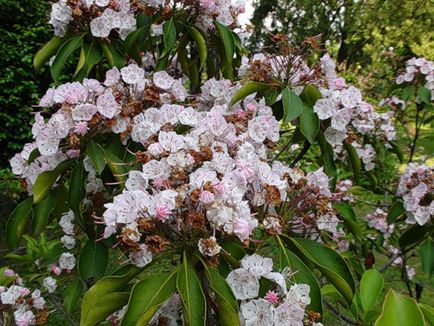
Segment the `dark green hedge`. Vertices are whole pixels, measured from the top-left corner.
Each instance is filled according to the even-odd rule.
[[[43,0],[0,0],[0,95],[0,149],[0,167],[8,167],[8,160],[13,154],[21,149],[23,144],[31,139],[30,128],[32,105],[37,104],[39,98],[49,86],[50,80],[47,71],[36,74],[32,64],[33,56],[37,51],[52,35],[51,29],[48,23],[50,7],[49,1]]]

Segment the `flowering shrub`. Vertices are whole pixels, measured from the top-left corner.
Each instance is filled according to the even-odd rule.
[[[29,281],[51,297],[61,291],[64,303],[55,307],[74,322],[74,309],[81,300],[80,325],[94,325],[107,322],[124,325],[216,325],[321,325],[326,308],[352,323],[389,325],[391,316],[406,314],[401,304],[412,313],[404,316],[417,326],[433,316],[432,309],[391,290],[385,297],[383,313],[374,312],[383,288],[383,276],[373,267],[374,251],[390,257],[391,263],[402,266],[404,280],[408,286],[414,270],[406,264],[406,253],[423,241],[422,249],[433,244],[429,239],[433,209],[433,168],[409,163],[393,196],[364,219],[357,217],[351,205],[360,199],[351,191],[357,186],[377,194],[385,191],[376,174],[386,151],[398,153],[393,110],[380,114],[362,98],[362,92],[338,76],[332,59],[327,55],[312,64],[317,44],[294,50],[284,36],[276,36],[280,51],[248,55],[234,29],[243,5],[226,1],[184,1],[171,5],[154,1],[60,1],[52,5],[51,22],[57,35],[36,55],[35,66],[43,65],[55,53],[50,72],[57,84],[41,98],[32,128],[33,141],[11,159],[12,170],[22,181],[30,195],[13,211],[7,226],[7,244],[14,249],[26,240],[25,254],[9,253],[9,257],[30,266]],[[17,325],[43,324],[49,317],[39,291],[34,295],[15,278],[8,278],[0,289],[2,302]],[[81,52],[73,82],[58,83],[65,63],[79,47]],[[303,145],[290,164],[279,160],[283,151]],[[330,295],[338,298],[341,306],[353,317],[342,316],[327,300]],[[422,258],[429,274],[433,271],[429,253]],[[415,102],[427,101],[423,88]],[[305,159],[308,150],[316,157],[314,163]]]

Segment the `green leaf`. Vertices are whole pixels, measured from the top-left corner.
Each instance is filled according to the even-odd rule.
[[[283,122],[286,124],[293,120],[293,119],[297,118],[302,114],[303,108],[303,103],[301,99],[291,90],[287,87],[285,87],[282,92],[282,102],[283,106],[284,114]]]
[[[82,228],[85,229],[84,223],[82,219],[81,210],[81,203],[84,198],[86,194],[85,187],[85,180],[86,174],[84,168],[83,162],[81,159],[76,165],[72,171],[69,188],[68,199],[68,203],[71,210],[72,210],[77,221]]]
[[[17,247],[19,243],[24,232],[24,230],[32,213],[33,197],[28,197],[23,201],[14,209],[9,218],[7,223],[6,230],[6,239],[7,245],[11,248]]]
[[[300,97],[303,101],[305,103],[312,107],[314,106],[317,100],[322,98],[322,96],[320,92],[317,87],[314,86],[309,84],[310,85],[305,86],[302,93],[301,92]]]
[[[358,180],[360,174],[361,166],[361,162],[356,150],[355,149],[351,144],[345,142],[344,146],[348,154],[351,168],[353,172],[354,178],[356,180]]]
[[[406,213],[406,211],[403,205],[403,203],[401,199],[397,199],[392,205],[388,213],[387,218],[387,223],[390,224],[394,223],[395,221]]]
[[[322,302],[322,298],[320,286],[318,281],[313,273],[299,257],[285,247],[279,236],[276,237],[279,245],[278,266],[281,272],[285,267],[289,266],[291,270],[297,272],[292,276],[296,283],[302,283],[310,285],[310,293],[311,303],[307,307],[306,311],[312,310],[321,314],[321,316],[323,311]]]
[[[404,248],[421,242],[425,239],[428,234],[432,233],[434,226],[432,225],[426,225],[422,226],[416,224],[416,225],[412,226],[405,231],[398,240],[400,247]]]
[[[409,100],[412,95],[414,91],[414,85],[411,85],[407,86],[402,89],[401,96],[402,100],[406,102]]]
[[[391,148],[389,148],[389,151],[396,154],[398,158],[400,163],[402,164],[404,161],[404,157],[401,148],[395,142],[391,141],[387,142],[390,144]]]
[[[173,18],[171,18],[171,19],[165,22],[163,26],[163,36],[164,48],[163,52],[160,57],[160,58],[164,57],[172,52],[172,50],[176,41],[177,33],[175,24]]]
[[[32,230],[33,236],[37,236],[44,231],[48,223],[49,217],[56,205],[57,195],[55,190],[51,190],[49,194],[42,199],[39,203],[34,205],[34,215],[32,225]]]
[[[101,42],[100,43],[101,47],[107,60],[107,61],[111,67],[116,67],[120,69],[121,68],[125,66],[126,62],[124,55],[120,52],[115,42],[112,42],[108,44]]]
[[[176,287],[176,277],[178,270],[178,269],[170,273],[159,273],[148,276],[134,286],[128,303],[128,307],[122,320],[121,326],[148,325],[148,323],[160,306],[174,294]]]
[[[384,285],[384,281],[383,277],[380,272],[375,269],[370,269],[365,271],[361,278],[360,285],[360,298],[361,306],[365,313],[369,311],[374,308],[381,294]]]
[[[85,281],[90,278],[99,279],[104,275],[107,266],[108,260],[108,248],[97,242],[89,239],[86,243],[81,250],[78,263],[78,268],[81,279]]]
[[[53,62],[51,66],[51,74],[54,81],[58,83],[60,77],[63,69],[70,56],[78,49],[81,47],[85,33],[72,37],[65,42],[59,49]]]
[[[148,33],[150,25],[148,24],[144,26],[129,34],[123,43],[123,50],[125,53],[129,53],[130,51],[136,43],[139,38],[139,37],[144,36]]]
[[[66,312],[69,313],[73,312],[77,307],[77,304],[83,292],[83,286],[82,282],[79,277],[76,277],[67,287],[64,294],[64,304]]]
[[[406,326],[424,326],[425,324],[423,315],[416,302],[414,299],[400,294],[396,292],[391,289],[386,295],[381,314],[375,323],[375,326],[389,326],[393,325]]]
[[[192,326],[205,325],[206,321],[206,302],[199,279],[193,267],[188,262],[186,252],[184,252],[182,265],[177,276],[176,286],[182,302],[184,314],[184,324],[188,326]]]
[[[205,39],[200,31],[196,28],[192,26],[188,27],[189,32],[196,44],[199,53],[200,63],[199,71],[202,71],[206,65],[208,51]]]
[[[352,208],[349,204],[341,203],[333,203],[333,208],[335,208],[338,212],[348,230],[353,234],[357,241],[362,242],[363,238],[363,233],[361,228],[357,222],[356,220],[356,216]]]
[[[434,325],[434,308],[426,304],[420,303],[419,302],[419,307],[423,314],[427,323],[427,325],[431,325],[430,326]]]
[[[84,44],[81,51],[79,63],[77,67],[76,71],[74,75],[74,79],[80,81],[84,78],[88,76],[90,72],[96,64],[102,60],[102,56],[98,45],[95,41],[90,44]],[[82,54],[84,59],[82,61]]]
[[[330,179],[329,183],[330,185],[331,191],[334,191],[336,184],[338,176],[338,172],[334,160],[334,154],[333,149],[330,144],[326,140],[324,134],[319,130],[317,137],[318,144],[320,145],[321,155],[322,162],[324,167],[324,171]]]
[[[420,86],[418,90],[418,94],[417,94],[419,98],[422,102],[426,104],[430,104],[431,100],[431,91],[425,87],[424,86]]]
[[[263,83],[255,82],[248,82],[245,84],[236,92],[229,105],[229,107],[231,107],[239,101],[243,100],[245,98],[249,95],[255,93],[262,92],[268,89],[270,89],[271,86],[267,84]]]
[[[33,61],[33,64],[36,71],[39,71],[48,60],[54,55],[55,55],[59,48],[65,40],[57,36],[54,36],[51,40],[46,43],[36,54]]]
[[[232,64],[233,59],[235,52],[235,42],[232,31],[227,27],[223,25],[216,21],[214,22],[215,26],[219,36],[223,44],[223,48],[225,56],[225,60],[226,60],[228,64]]]
[[[113,275],[102,278],[86,292],[83,298],[82,304],[80,326],[93,326],[104,320],[111,314],[121,308],[127,303],[129,294],[120,292],[123,287],[132,279],[140,273],[141,269],[132,266],[126,273],[124,266]]]
[[[37,178],[33,187],[34,201],[35,204],[39,203],[46,195],[49,191],[54,183],[61,174],[69,167],[73,160],[62,161],[54,170],[44,172],[40,174]]]
[[[312,107],[307,105],[303,105],[303,110],[300,116],[300,130],[301,132],[312,145],[315,140],[315,139],[320,127],[320,124],[319,119],[316,113],[314,112]]]
[[[338,253],[327,247],[315,241],[301,238],[285,237],[302,256],[314,264],[321,272],[336,288],[343,296],[349,304],[351,304],[355,291],[355,283],[350,270],[346,262]]]
[[[94,166],[98,174],[101,174],[104,169],[106,165],[105,154],[103,148],[98,144],[93,141],[92,141],[88,144],[87,149],[87,153],[91,159]]]
[[[430,239],[426,239],[419,248],[419,252],[422,262],[422,267],[425,273],[427,273],[431,279],[432,274],[434,270],[434,242]]]
[[[214,268],[209,268],[204,265],[206,274],[210,287],[215,294],[215,300],[218,308],[219,314],[220,325],[225,326],[236,326],[240,325],[238,314],[238,303],[224,277],[220,274],[218,270]]]
[[[116,180],[122,183],[126,181],[129,170],[125,163],[119,158],[109,150],[106,149],[104,150],[105,160],[111,171]]]

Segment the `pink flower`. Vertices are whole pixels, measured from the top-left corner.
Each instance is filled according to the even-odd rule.
[[[275,304],[279,301],[279,297],[277,293],[271,290],[267,292],[264,298],[264,299],[273,304]]]
[[[171,213],[171,212],[166,204],[164,204],[160,206],[156,209],[156,217],[161,221],[166,221],[170,215]]]
[[[247,115],[247,113],[243,110],[238,110],[237,113],[238,118],[243,119],[245,119]]]
[[[241,161],[237,161],[236,163],[238,170],[245,179],[248,182],[252,182],[254,177],[254,171],[250,166],[245,163]]]
[[[214,200],[214,194],[209,191],[206,190],[201,192],[199,200],[203,203],[206,204],[211,204]]]
[[[27,288],[23,288],[19,290],[21,291],[20,292],[21,296],[25,296],[29,294],[30,294],[30,290]]]
[[[86,134],[89,129],[87,125],[87,122],[83,121],[81,122],[77,122],[74,127],[74,132],[79,135],[83,135]]]
[[[71,149],[66,152],[66,154],[68,157],[69,158],[75,158],[79,156],[80,154],[80,149]]]
[[[336,78],[334,82],[337,89],[340,90],[341,90],[346,86],[345,79],[341,77],[337,78]]]
[[[16,276],[15,272],[11,269],[5,269],[3,275],[7,277],[12,277]]]
[[[246,109],[247,107],[247,110],[251,112],[255,110],[256,108],[256,104],[254,102],[250,102],[252,103],[247,104]]]
[[[242,220],[237,220],[239,221],[235,222],[234,229],[234,234],[242,241],[248,239],[253,229],[251,225],[246,221]]]
[[[56,275],[57,276],[58,276],[62,273],[62,269],[56,265],[52,265],[50,269],[50,271]]]
[[[222,194],[224,191],[224,185],[220,182],[217,182],[213,183],[213,190],[218,194]]]

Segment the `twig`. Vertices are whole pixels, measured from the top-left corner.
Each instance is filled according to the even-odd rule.
[[[309,141],[306,140],[303,148],[296,158],[294,160],[289,166],[291,167],[289,168],[294,168],[296,164],[300,161],[307,152],[309,149],[311,145],[309,142]]]
[[[420,111],[419,105],[416,105],[415,127],[416,128],[415,133],[412,144],[411,143],[409,162],[407,163],[411,163],[413,159],[416,147],[417,141],[419,137],[420,129],[419,117]]]
[[[324,302],[329,309],[336,314],[336,316],[349,324],[354,325],[358,325],[360,324],[356,321],[344,315],[337,310],[333,305],[326,301],[324,301]]]
[[[288,148],[291,143],[291,141],[288,141],[275,156],[272,158],[271,162],[273,162]]]
[[[52,296],[49,296],[50,301],[56,306],[56,308],[60,310],[61,312],[70,323],[73,326],[78,326],[78,323],[70,317],[68,313],[67,314],[63,307],[57,300],[57,298],[51,295]]]

